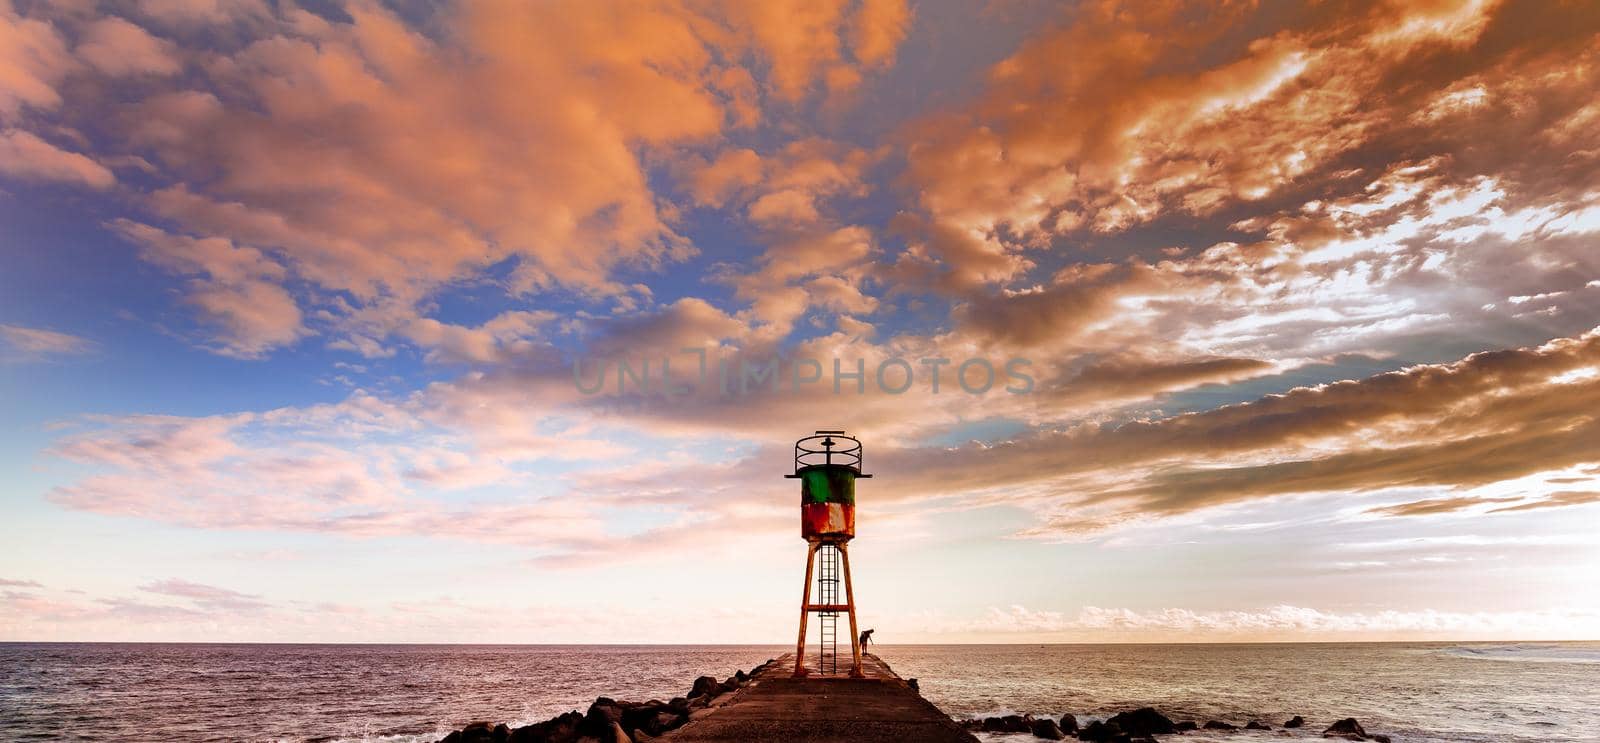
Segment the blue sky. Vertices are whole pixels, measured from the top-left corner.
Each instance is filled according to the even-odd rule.
[[[1354,4],[1335,14],[1315,5],[854,2],[594,5],[200,2],[0,3],[0,460],[13,475],[0,488],[0,639],[617,642],[773,642],[789,633],[801,559],[787,447],[812,429],[847,428],[868,446],[855,565],[864,620],[887,641],[1097,641],[1600,637],[1600,597],[1591,586],[1600,498],[1600,278],[1595,13],[1531,3]],[[724,395],[708,382],[676,396],[615,392],[616,364],[670,361],[680,384],[699,356],[734,369],[778,359],[779,390]],[[951,375],[966,360],[1000,370],[987,393],[965,393]],[[574,360],[610,370],[612,386],[592,396],[573,383]],[[868,370],[863,392],[833,393],[833,362]],[[1012,359],[1034,380],[1026,395],[1005,392]],[[914,371],[906,392],[883,388],[878,369]],[[930,358],[950,359],[935,393]]]

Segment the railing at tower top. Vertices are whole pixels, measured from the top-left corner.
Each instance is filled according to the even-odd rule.
[[[871,478],[869,474],[860,474],[862,467],[862,446],[859,440],[842,431],[820,430],[813,435],[798,440],[795,445],[794,461],[796,474],[807,467],[826,465],[847,467],[857,472],[859,478]],[[792,478],[799,475],[785,475]]]

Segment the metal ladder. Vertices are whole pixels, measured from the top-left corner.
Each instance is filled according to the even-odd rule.
[[[837,546],[825,544],[818,549],[817,604],[839,605],[840,553]],[[838,674],[838,647],[837,634],[838,612],[826,611],[818,613],[818,669],[821,674]]]

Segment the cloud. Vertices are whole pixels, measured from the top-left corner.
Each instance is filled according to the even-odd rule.
[[[436,334],[422,316],[427,299],[459,282],[488,278],[511,297],[563,291],[591,303],[631,301],[615,275],[684,260],[697,251],[678,226],[679,210],[650,173],[665,152],[713,150],[725,133],[760,121],[764,96],[794,106],[815,90],[845,91],[862,78],[860,70],[886,67],[903,35],[907,12],[902,2],[685,5],[667,2],[631,6],[625,15],[597,5],[560,9],[499,0],[455,6],[437,15],[438,28],[420,29],[378,2],[349,2],[339,16],[254,2],[145,1],[129,19],[65,13],[35,20],[3,8],[17,58],[0,117],[28,108],[53,111],[51,126],[83,130],[105,151],[141,153],[154,186],[132,195],[164,231],[196,240],[220,240],[269,254],[284,271],[237,282],[194,282],[185,298],[220,335],[214,350],[232,356],[258,358],[303,336],[294,308],[316,291],[336,292],[347,301],[327,308],[334,344],[383,355],[382,343]],[[7,134],[7,171],[19,177],[73,180],[103,189],[113,184],[112,173],[85,156],[59,150],[21,131]],[[691,190],[701,202],[716,203],[726,191],[754,185],[748,154],[709,167]],[[771,219],[809,219],[820,193],[786,186],[750,209]],[[132,75],[139,87],[114,106],[99,92]],[[57,86],[69,73],[83,79],[66,101]],[[61,49],[59,28],[78,40],[75,60]]]
[[[1354,492],[1403,487],[1469,488],[1600,461],[1592,442],[1600,424],[1592,412],[1600,393],[1595,377],[1572,378],[1571,372],[1600,364],[1600,331],[1535,347],[1476,354],[1451,364],[1421,365],[1368,378],[1311,387],[1200,412],[1114,425],[1085,425],[1059,432],[1024,435],[1004,444],[886,452],[875,457],[897,489],[920,494],[994,492],[998,500],[1033,502],[1048,522],[1025,533],[1043,537],[1098,531],[1128,518],[1168,515],[1294,493]],[[1418,513],[1470,502],[1445,500],[1397,507],[1396,513]]]
[[[1333,639],[1368,640],[1428,637],[1522,639],[1530,627],[1538,627],[1542,636],[1562,639],[1591,633],[1600,621],[1600,615],[1586,611],[1512,611],[1456,612],[1427,610],[1411,611],[1336,612],[1284,604],[1255,610],[1207,611],[1176,608],[1144,610],[1086,607],[1075,614],[1013,606],[989,608],[980,618],[962,621],[942,620],[929,623],[923,631],[933,634],[963,634],[979,636],[1018,636],[1093,639],[1119,638],[1144,641],[1251,640],[1256,641]]]
[[[850,24],[849,36],[854,57],[867,66],[883,66],[891,63],[897,48],[906,35],[912,13],[905,0],[864,0]]]
[[[110,170],[87,156],[61,149],[27,131],[13,129],[0,132],[0,172],[17,179],[32,181],[52,181],[81,185],[99,189],[108,188],[115,184],[116,178]]]
[[[173,234],[127,219],[117,219],[108,226],[139,246],[142,259],[181,275],[189,275],[187,302],[198,310],[203,321],[210,326],[218,353],[243,358],[257,358],[276,348],[288,345],[310,332],[303,325],[303,314],[291,294],[279,283],[288,275],[283,266],[256,248],[238,245],[225,238],[199,238]]]
[[[75,49],[75,54],[98,70],[110,76],[120,76],[146,74],[174,74],[181,68],[171,43],[154,37],[142,28],[121,18],[112,16],[99,19],[87,25],[82,31],[82,36]]]
[[[8,579],[0,578],[0,587],[15,588],[41,588],[44,586],[36,581],[28,580]]]
[[[26,108],[47,109],[57,106],[62,100],[56,86],[74,64],[62,39],[51,24],[45,21],[18,15],[10,0],[4,0],[0,5],[0,122],[10,122]],[[10,158],[0,158],[1,163]]]
[[[202,609],[226,611],[251,611],[264,608],[269,605],[257,596],[241,593],[233,590],[173,578],[152,582],[139,586],[139,590],[155,594],[186,599],[191,601]]]
[[[1600,503],[1600,491],[1557,491],[1549,494],[1538,500],[1517,505],[1495,509],[1492,513],[1515,512],[1583,505],[1595,503]]]
[[[1389,516],[1431,515],[1456,512],[1481,505],[1515,502],[1521,499],[1516,497],[1502,498],[1469,497],[1462,497],[1431,499],[1411,502],[1376,508],[1368,509],[1367,513]],[[1495,509],[1496,512],[1505,509]]]
[[[8,351],[8,356],[25,360],[40,359],[55,356],[81,355],[92,352],[96,347],[95,343],[87,339],[72,335],[49,330],[11,325],[0,324],[0,339]]]
[[[1357,4],[1336,15],[1312,4],[1274,10],[1243,4],[1090,2],[1077,6],[989,70],[985,88],[971,101],[942,108],[906,128],[908,178],[916,187],[920,214],[905,221],[916,226],[905,269],[919,268],[956,287],[1009,282],[1031,265],[1030,252],[1083,243],[1149,226],[1201,225],[1227,214],[1270,212],[1346,191],[1350,174],[1399,159],[1444,158],[1453,184],[1491,173],[1503,179],[1514,200],[1573,201],[1586,189],[1577,173],[1592,163],[1595,142],[1577,123],[1594,118],[1589,93],[1594,89],[1591,61],[1595,13],[1565,13],[1536,3]],[[1483,144],[1516,141],[1515,131],[1549,131],[1527,150]],[[1259,265],[1272,255],[1242,256]]]

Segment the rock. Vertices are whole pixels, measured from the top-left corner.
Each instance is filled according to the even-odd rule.
[[[1059,727],[1066,733],[1070,735],[1075,735],[1078,730],[1078,723],[1076,717],[1070,713],[1066,713],[1061,718],[1059,722]]]
[[[1202,725],[1202,729],[1213,730],[1233,731],[1238,730],[1238,727],[1226,722],[1212,720],[1207,722]]]
[[[666,706],[675,711],[686,714],[689,709],[689,700],[684,697],[675,697],[668,701]]]
[[[1147,707],[1128,712],[1118,713],[1107,720],[1107,724],[1115,725],[1131,736],[1148,736],[1158,734],[1170,734],[1176,732],[1175,726],[1171,720],[1152,708]]]
[[[605,743],[634,743],[618,722],[612,722],[610,732],[611,734],[609,739]]]
[[[1301,727],[1304,725],[1305,721],[1302,716],[1296,715],[1289,720],[1283,723],[1283,727],[1292,729]]]
[[[713,677],[709,676],[703,676],[696,678],[687,697],[692,700],[698,697],[704,697],[709,698],[718,694],[722,693],[723,690],[720,683]]]
[[[468,725],[462,729],[451,733],[441,740],[441,743],[508,743],[511,739],[511,732],[505,724],[495,725],[488,722],[476,722]]]
[[[1271,730],[1270,726],[1264,724],[1256,720],[1250,720],[1243,729],[1248,730]]]
[[[907,685],[914,691],[920,691],[918,681],[918,679],[914,678],[910,678],[906,680]]]
[[[599,697],[591,705],[579,727],[579,732],[585,736],[598,738],[604,741],[608,739],[610,726],[614,723],[620,723],[623,718],[624,711],[622,705],[607,697]]]
[[[1367,740],[1368,736],[1358,721],[1353,718],[1345,718],[1334,723],[1323,732],[1323,737],[1336,738],[1343,738],[1349,740]]]
[[[735,680],[741,684],[750,679],[750,675],[741,670],[737,670],[734,676]]]
[[[658,712],[640,728],[652,735],[660,735],[682,726],[687,720],[687,715],[680,714],[670,710],[663,710]]]
[[[1024,733],[1032,731],[1033,717],[1026,715],[1009,715],[1002,717],[990,717],[984,719],[980,730],[987,732],[1000,732],[1004,733],[1019,732]]]
[[[511,743],[570,743],[578,738],[578,730],[585,718],[583,714],[573,711],[545,721],[512,730]]]
[[[1093,721],[1078,731],[1078,739],[1085,741],[1092,741],[1096,743],[1113,743],[1130,739],[1118,726],[1099,721]]]
[[[1031,731],[1035,737],[1050,740],[1062,740],[1068,736],[1055,721],[1049,718],[1042,718],[1034,720]]]
[[[1373,734],[1368,737],[1378,743],[1391,743],[1391,740],[1389,736],[1381,734]]]
[[[1199,729],[1199,725],[1194,721],[1183,721],[1175,723],[1175,728],[1178,732],[1193,731]]]

